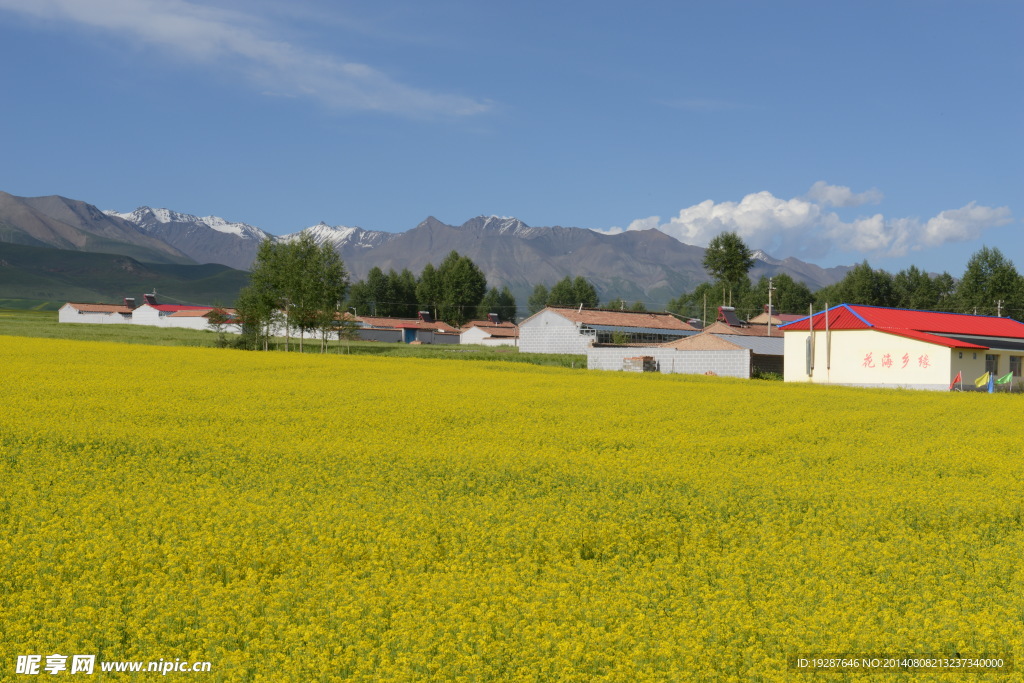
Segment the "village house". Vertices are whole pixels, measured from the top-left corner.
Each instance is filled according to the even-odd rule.
[[[434,321],[430,312],[420,311],[418,318],[406,318],[359,316],[355,319],[360,323],[359,336],[361,340],[429,344],[460,344],[459,331],[442,321]]]
[[[648,345],[653,345],[675,340],[699,332],[698,328],[681,321],[670,313],[619,311],[552,307],[547,307],[519,324],[519,347],[522,352],[533,353],[584,354],[593,344],[619,342]]]
[[[781,326],[785,341],[785,381],[869,387],[894,387],[937,390],[948,390],[959,375],[963,389],[975,389],[974,381],[987,377],[1007,379],[1007,385],[1019,387],[1024,353],[1024,324],[1009,318],[843,304]]]
[[[64,304],[58,311],[58,323],[123,324],[132,323],[132,317],[134,300],[126,299],[123,305],[109,304],[81,303],[69,302]]]
[[[476,344],[488,346],[518,346],[519,336],[519,327],[509,321],[501,322],[496,314],[489,314],[487,320],[481,320],[471,321],[463,325],[460,332],[460,344]]]

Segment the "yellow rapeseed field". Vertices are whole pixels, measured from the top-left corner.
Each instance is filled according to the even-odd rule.
[[[855,674],[807,674],[789,668],[792,656],[819,653],[1019,656],[1024,642],[1024,396],[859,390],[691,377],[588,372],[497,363],[242,352],[0,337],[0,679],[40,679],[14,673],[18,656],[94,654],[97,660],[210,661],[210,673],[170,674],[171,679],[218,681],[669,681],[862,680]],[[920,680],[920,674],[897,670],[870,675],[870,680]],[[971,675],[970,680],[1011,680],[1020,673]],[[106,679],[144,680],[155,675],[124,673]],[[943,674],[928,680],[965,680],[962,674]]]

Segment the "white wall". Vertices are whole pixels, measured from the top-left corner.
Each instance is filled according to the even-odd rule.
[[[161,312],[146,303],[134,309],[132,316],[132,324],[155,326],[163,326]]]
[[[89,312],[84,312],[80,311],[69,304],[65,304],[58,310],[58,319],[59,323],[79,323],[102,324],[125,324],[131,322],[131,316],[122,315],[121,313]]]
[[[532,353],[585,354],[597,335],[585,335],[580,332],[579,325],[550,310],[544,310],[519,324],[520,333],[519,346],[521,352]]]
[[[516,338],[501,337],[495,338],[490,338],[489,332],[479,327],[473,327],[460,334],[460,344],[478,344],[488,346],[516,346],[517,342]]]
[[[612,371],[622,371],[624,359],[642,356],[653,356],[659,365],[659,371],[663,374],[705,374],[712,372],[718,376],[750,379],[750,349],[718,350],[682,350],[663,347],[591,347],[586,352],[588,369]]]
[[[806,341],[811,337],[808,331],[784,332],[785,356],[784,380],[788,382],[805,382],[870,387],[897,387],[921,389],[946,390],[956,373],[951,360],[957,352],[946,347],[875,330],[831,330],[831,350],[829,354],[825,330],[815,330],[814,367],[812,375],[808,377]],[[981,366],[983,371],[985,354],[981,353]],[[965,369],[964,379],[969,375]]]

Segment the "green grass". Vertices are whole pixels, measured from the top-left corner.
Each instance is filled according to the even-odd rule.
[[[0,308],[0,336],[14,336],[169,346],[217,347],[219,338],[215,332],[183,329],[172,329],[138,325],[66,323],[60,325],[56,311]],[[520,353],[515,347],[489,347],[477,345],[414,345],[365,341],[341,342],[331,340],[328,346],[328,353],[398,357],[432,358],[515,362],[572,368],[586,368],[586,355]],[[305,339],[304,353],[320,353],[319,339]],[[277,338],[272,345],[272,351],[284,352],[286,344],[285,338]],[[288,346],[290,352],[298,352],[298,341],[293,338]],[[237,335],[227,334],[225,338],[229,345],[238,341]]]

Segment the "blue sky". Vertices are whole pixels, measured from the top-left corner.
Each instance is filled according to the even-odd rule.
[[[247,222],[279,235],[321,222],[392,231],[408,230],[429,215],[456,225],[478,214],[515,216],[531,225],[566,225],[610,231],[656,227],[698,246],[726,228],[778,258],[793,255],[825,266],[868,261],[892,272],[911,264],[959,275],[969,255],[983,244],[998,247],[1023,270],[1024,106],[1024,2],[839,2],[544,2],[256,0],[0,0],[0,117],[5,129],[0,189],[21,196],[60,194],[122,212],[144,205]]]

